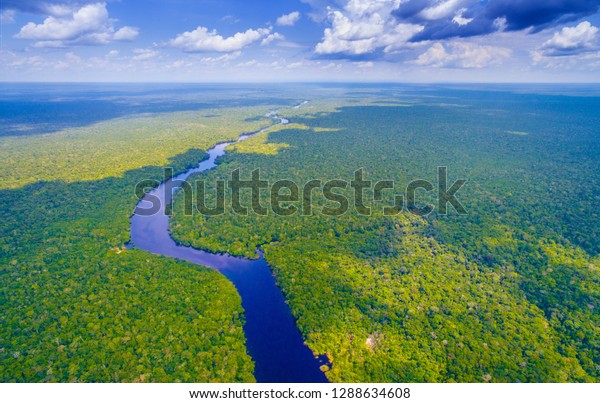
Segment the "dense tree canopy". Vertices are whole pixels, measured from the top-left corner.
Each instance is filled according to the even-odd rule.
[[[372,181],[395,181],[394,189],[386,189],[380,202],[368,190],[364,196],[373,214],[359,215],[351,202],[345,215],[325,215],[322,209],[337,206],[316,189],[310,203],[314,214],[277,215],[269,208],[267,216],[234,214],[228,201],[223,216],[183,215],[185,198],[178,195],[170,230],[179,242],[199,248],[255,258],[258,246],[262,247],[310,349],[328,356],[333,366],[326,374],[333,381],[364,381],[555,382],[600,380],[600,279],[598,195],[600,104],[599,98],[433,89],[357,88],[345,92],[326,88],[320,94],[304,89],[297,99],[312,98],[300,109],[282,109],[281,114],[293,120],[231,147],[216,170],[192,178],[206,181],[207,205],[214,206],[217,180],[227,180],[236,168],[246,180],[256,168],[269,183],[287,179],[301,186],[312,180],[352,180],[358,168]],[[129,239],[129,218],[137,201],[133,188],[144,179],[162,180],[164,165],[179,172],[203,159],[209,146],[267,125],[270,105],[171,113],[101,122],[87,127],[42,135],[0,138],[0,156],[6,164],[0,176],[0,381],[158,382],[253,381],[253,364],[245,349],[241,300],[232,284],[214,271],[124,247]],[[382,210],[416,178],[436,183],[439,166],[448,167],[449,185],[459,178],[468,180],[457,196],[468,212],[417,216],[405,212],[385,216]],[[419,204],[435,203],[437,192],[418,192]],[[241,203],[250,208],[252,195],[244,190]],[[270,194],[262,191],[258,202],[268,207]],[[351,187],[334,191],[352,198]]]
[[[373,215],[361,216],[352,209],[342,216],[331,217],[318,213],[328,202],[318,195],[313,200],[315,216],[235,215],[227,203],[226,214],[214,217],[182,215],[183,198],[179,199],[171,229],[178,241],[200,248],[254,257],[256,247],[261,244],[311,349],[329,356],[334,366],[327,376],[333,381],[457,381],[463,382],[590,381],[600,379],[600,324],[599,219],[596,208],[600,178],[597,171],[599,153],[598,130],[600,122],[598,98],[586,98],[464,91],[439,92],[418,102],[404,94],[397,97],[398,106],[347,107],[324,114],[295,112],[294,126],[263,135],[249,143],[236,145],[219,168],[206,176],[208,203],[214,203],[215,181],[230,179],[230,173],[237,168],[246,180],[256,168],[271,183],[285,178],[301,185],[311,180],[352,179],[354,171],[362,167],[370,180],[395,180],[397,195],[414,179],[426,179],[436,183],[437,166],[448,166],[449,184],[460,177],[469,181],[459,194],[469,214],[460,216],[450,208],[450,214],[419,217],[405,213],[392,216],[381,215],[382,207],[392,202],[390,191],[382,203],[373,203]],[[422,202],[434,201],[436,194],[422,192]],[[261,193],[261,204],[269,206],[269,192]],[[250,193],[244,193],[243,204],[251,206]]]
[[[164,170],[159,166],[143,166],[154,159],[179,154],[162,162],[178,172],[197,164],[207,154],[203,151],[216,142],[234,138],[236,134],[216,127],[222,125],[201,111],[195,115],[187,114],[188,123],[197,129],[187,131],[176,125],[166,134],[156,125],[160,118],[139,119],[126,123],[120,121],[100,123],[90,128],[71,129],[72,140],[64,140],[63,134],[0,139],[3,149],[19,150],[10,164],[19,164],[19,170],[3,170],[3,188],[0,192],[2,221],[0,232],[0,382],[226,382],[253,381],[253,363],[247,354],[242,326],[244,319],[240,298],[232,284],[215,271],[124,247],[129,239],[129,218],[137,201],[134,190],[137,182],[149,179],[162,180]],[[230,119],[234,130],[244,131],[256,128],[257,120],[245,126],[244,119],[255,116],[255,111],[222,110]],[[20,172],[30,172],[37,181],[23,186]],[[150,144],[157,155],[137,157]],[[166,115],[164,125],[179,116]],[[102,159],[108,151],[112,159]],[[39,159],[42,154],[53,160]],[[142,167],[127,171],[127,167]]]

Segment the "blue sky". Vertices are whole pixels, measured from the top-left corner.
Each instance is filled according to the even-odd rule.
[[[150,0],[1,0],[2,46],[0,53],[0,81],[170,81],[193,82],[256,81],[533,82],[600,82],[600,0],[280,0],[266,1],[220,0],[172,1]]]

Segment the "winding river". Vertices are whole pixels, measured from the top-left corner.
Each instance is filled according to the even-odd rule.
[[[178,183],[187,179],[193,174],[210,170],[216,167],[218,158],[225,154],[225,148],[236,142],[220,143],[207,151],[209,158],[201,162],[198,166],[162,183],[140,200],[131,219],[131,244],[137,248],[155,254],[184,260],[217,270],[233,283],[241,297],[246,319],[244,326],[247,351],[255,363],[255,377],[258,382],[327,382],[325,375],[319,370],[320,365],[326,364],[326,357],[315,357],[312,352],[305,344],[285,299],[262,253],[259,259],[253,260],[231,256],[227,254],[215,254],[180,245],[172,239],[169,230],[169,217],[163,208],[171,201],[173,192],[179,188]],[[142,211],[146,210],[160,200],[160,211],[152,215],[143,215]],[[277,112],[273,110],[268,116],[280,122],[276,124],[287,124],[288,120],[277,116]],[[246,139],[259,132],[240,136],[237,143]]]

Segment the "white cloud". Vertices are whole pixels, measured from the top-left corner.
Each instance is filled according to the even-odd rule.
[[[447,45],[450,49],[450,51],[439,42],[437,42],[421,55],[418,58],[414,63],[420,65],[434,67],[483,68],[492,65],[500,63],[512,55],[512,51],[506,48],[491,46],[482,46],[470,43],[461,42],[451,43]]]
[[[437,42],[425,52],[421,54],[415,62],[416,64],[423,65],[427,65],[437,67],[441,67],[449,60],[450,56],[446,51],[444,47],[441,43]]]
[[[242,55],[242,51],[238,51],[226,54],[216,57],[205,57],[201,59],[201,62],[211,64],[220,63],[224,63],[238,58]]]
[[[353,64],[358,67],[362,69],[369,69],[374,67],[376,65],[371,61],[367,61],[369,62],[354,62]]]
[[[81,35],[88,32],[96,32],[101,30],[108,20],[108,13],[104,4],[96,4],[86,6],[74,12],[70,18],[58,18],[51,16],[45,19],[42,24],[36,24],[31,22],[22,27],[20,31],[17,35],[18,38],[26,39],[47,40],[67,40],[76,38]]]
[[[493,25],[496,29],[496,30],[500,32],[504,32],[506,30],[507,26],[507,19],[504,17],[498,17],[493,21]]]
[[[166,65],[165,67],[168,69],[179,69],[185,67],[192,67],[193,65],[191,62],[183,60],[177,60],[173,62]]]
[[[333,70],[338,70],[343,66],[340,64],[331,62],[331,63],[328,64],[321,67],[321,69],[326,70],[330,70],[335,69]]]
[[[464,26],[469,24],[470,23],[475,19],[471,18],[464,18],[463,14],[468,10],[466,8],[462,8],[455,13],[455,15],[452,20],[455,23],[460,26]]]
[[[147,49],[143,48],[141,49],[134,49],[133,52],[135,55],[132,60],[140,61],[144,61],[153,59],[157,58],[160,54],[161,53],[153,49]]]
[[[254,66],[258,64],[258,61],[254,59],[248,61],[240,63],[237,64],[237,67],[243,67],[241,68],[248,67]]]
[[[278,61],[273,61],[270,65],[269,63],[269,67],[275,70],[281,70],[285,67]]]
[[[50,15],[40,24],[29,22],[14,36],[18,38],[36,40],[35,47],[62,47],[72,45],[90,45],[105,44],[115,41],[133,40],[139,33],[138,28],[124,27],[115,32],[114,20],[110,19],[105,2],[86,5],[67,14],[62,14],[62,8],[52,11],[57,15]]]
[[[176,47],[188,52],[232,52],[240,50],[266,37],[270,34],[271,30],[267,28],[249,29],[244,32],[239,32],[230,37],[225,38],[218,34],[216,30],[209,31],[206,27],[201,26],[193,31],[180,34],[169,42],[171,46]]]
[[[67,4],[55,4],[43,3],[39,5],[41,11],[43,11],[52,16],[59,17],[65,17],[71,14],[75,10]]]
[[[593,26],[587,20],[574,27],[564,27],[561,31],[554,33],[553,37],[541,46],[541,53],[546,56],[557,56],[574,54],[593,49],[597,38],[598,28]]]
[[[16,69],[35,69],[36,71],[40,71],[44,69],[51,68],[52,64],[40,56],[24,56],[21,54],[17,54],[13,52],[4,50],[0,50],[0,56],[2,60],[0,67],[10,67]]]
[[[63,48],[67,46],[61,41],[37,41],[33,46],[33,47],[38,48]]]
[[[342,10],[328,9],[328,18],[332,27],[325,29],[322,41],[316,45],[315,52],[322,55],[333,54],[360,55],[368,54],[381,49],[387,53],[402,48],[412,36],[422,30],[423,26],[412,24],[398,24],[392,13],[400,4],[402,0],[349,0]]]
[[[588,71],[596,73],[600,67],[600,51],[596,51],[574,54],[566,54],[561,57],[551,56],[547,56],[539,50],[531,52],[532,59],[535,65],[562,71]]]
[[[269,44],[274,41],[281,41],[285,40],[285,37],[282,35],[276,32],[276,33],[271,34],[264,38],[261,43],[261,46],[264,46]]]
[[[596,52],[587,54],[581,56],[581,60],[585,62],[589,62],[589,67],[593,68],[594,69],[600,68],[600,51]]]
[[[453,14],[455,14],[458,9],[464,2],[464,0],[448,0],[438,3],[427,8],[426,8],[418,14],[423,18],[427,20],[437,20],[448,17]]]
[[[131,27],[126,26],[121,28],[113,35],[113,39],[116,41],[131,41],[135,39],[139,34],[139,30],[137,28]]]
[[[287,65],[288,70],[289,69],[295,69],[303,67],[306,64],[303,62],[294,62]]]
[[[280,26],[293,26],[300,18],[300,14],[297,10],[286,15],[282,15],[277,19],[276,24]]]

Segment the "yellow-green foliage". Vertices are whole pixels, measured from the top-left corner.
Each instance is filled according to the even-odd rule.
[[[292,123],[285,125],[277,125],[272,127],[241,142],[232,145],[227,149],[243,154],[252,154],[275,155],[282,149],[289,147],[289,144],[281,143],[273,143],[268,141],[270,135],[283,130],[310,130],[318,133],[325,132],[334,132],[342,129],[336,128],[311,127],[304,124]]]
[[[263,117],[266,107],[246,107],[161,114],[156,116],[119,119],[101,122],[87,127],[67,129],[60,132],[33,136],[0,137],[0,158],[3,162],[3,169],[0,175],[0,189],[15,188],[39,181],[63,180],[68,182],[97,180],[109,177],[121,177],[126,171],[149,166],[165,166],[170,158],[193,148],[206,149],[220,141],[234,140],[242,133],[256,131],[271,124],[273,120]]]
[[[246,154],[253,154],[274,155],[278,153],[280,149],[289,147],[289,145],[281,143],[280,144],[267,142],[268,137],[268,133],[261,133],[254,136],[239,143],[233,145],[229,147],[230,150],[234,150],[239,153]]]
[[[283,130],[310,130],[318,133],[327,132],[334,132],[342,129],[336,128],[311,127],[304,124],[291,123],[286,125],[276,125],[269,128],[241,142],[232,145],[227,149],[243,154],[253,154],[274,155],[278,154],[281,149],[288,148],[290,144],[282,143],[274,143],[268,141],[270,135]]]

